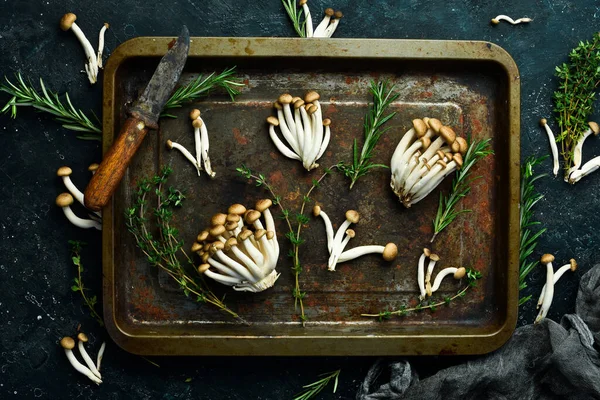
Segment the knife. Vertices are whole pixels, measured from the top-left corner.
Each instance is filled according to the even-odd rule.
[[[190,41],[188,28],[184,26],[178,38],[162,59],[142,94],[129,110],[127,119],[121,128],[120,133],[104,157],[101,163],[84,192],[84,203],[87,208],[94,211],[99,211],[108,203],[123,177],[135,153],[141,144],[149,129],[157,129],[158,118],[163,108],[179,79],[188,55]]]

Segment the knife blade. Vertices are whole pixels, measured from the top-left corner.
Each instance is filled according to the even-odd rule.
[[[107,152],[84,192],[84,204],[89,210],[97,211],[104,207],[113,195],[124,175],[135,153],[141,144],[149,129],[157,129],[158,118],[163,108],[180,77],[188,55],[190,41],[188,28],[184,26],[174,45],[167,52],[163,57],[143,92],[133,105],[128,112],[129,116],[121,128],[119,135]]]

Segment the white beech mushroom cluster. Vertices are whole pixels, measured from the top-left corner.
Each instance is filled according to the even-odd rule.
[[[61,178],[65,186],[69,192],[61,193],[56,199],[56,205],[62,208],[63,211],[68,220],[74,225],[82,229],[94,228],[100,230],[102,227],[101,212],[94,212],[89,214],[89,219],[79,218],[73,211],[70,206],[73,204],[75,199],[84,207],[84,195],[74,184],[70,178],[73,170],[67,166],[62,166],[57,171],[57,176]],[[98,164],[93,164],[87,169],[94,174],[98,167]]]
[[[313,30],[313,23],[311,14],[308,5],[307,0],[300,0],[298,4],[302,7],[305,15],[306,27],[306,38],[330,38],[336,30],[340,20],[343,16],[342,11],[335,11],[331,8],[327,8],[324,12],[324,16],[321,22]]]
[[[397,146],[391,159],[390,166],[392,174],[391,179],[391,187],[402,203],[407,208],[422,200],[438,186],[449,174],[462,167],[463,159],[468,147],[466,140],[462,137],[458,137],[450,127],[442,125],[440,121],[434,118],[426,118],[412,120],[413,127],[405,133]]]
[[[209,138],[206,125],[202,119],[200,110],[194,108],[189,114],[194,129],[195,149],[196,156],[194,157],[185,147],[178,143],[168,140],[167,140],[166,144],[169,149],[175,149],[181,152],[184,156],[196,169],[199,177],[202,170],[206,171],[209,177],[213,178],[217,175],[212,169],[209,154]]]
[[[554,286],[563,274],[569,270],[573,272],[577,270],[577,263],[575,259],[570,259],[569,264],[564,265],[556,271],[554,271],[552,263],[556,258],[550,254],[545,254],[541,257],[540,262],[545,265],[547,270],[546,275],[546,283],[542,289],[537,305],[539,312],[534,323],[538,323],[543,320],[546,316],[552,303],[554,294]]]
[[[327,214],[322,210],[320,206],[313,207],[313,215],[317,217],[321,217],[325,223],[328,249],[330,256],[328,262],[328,271],[334,271],[337,263],[343,263],[367,254],[380,253],[385,261],[391,261],[396,257],[398,252],[397,247],[394,243],[389,243],[385,246],[375,245],[360,246],[344,251],[344,250],[350,239],[355,237],[355,231],[349,228],[349,225],[358,223],[360,216],[358,212],[354,210],[348,210],[345,214],[345,220],[340,226],[334,236],[332,223]]]
[[[285,156],[292,159],[301,161],[305,169],[309,171],[318,167],[317,161],[324,153],[329,143],[331,136],[330,126],[331,120],[327,118],[322,120],[322,110],[319,102],[320,96],[316,91],[309,91],[304,98],[294,97],[288,93],[282,94],[274,104],[278,117],[271,116],[266,119],[269,124],[269,134],[276,147]],[[287,145],[280,139],[276,133],[275,127],[278,127]]]
[[[464,277],[466,273],[466,269],[463,267],[449,267],[442,270],[437,274],[432,285],[431,279],[436,263],[440,260],[439,256],[428,249],[424,248],[418,262],[417,275],[417,280],[419,287],[420,294],[419,298],[421,301],[430,296],[439,289],[442,282],[446,276],[451,275],[456,279],[460,279]],[[426,271],[425,268],[425,263],[429,259]]]
[[[215,214],[211,219],[211,226],[200,233],[192,247],[192,251],[198,254],[202,260],[202,264],[197,268],[200,273],[224,285],[231,286],[237,291],[261,292],[273,286],[280,274],[275,270],[279,255],[279,249],[273,217],[269,209],[273,202],[268,199],[262,199],[257,202],[254,209],[248,209],[240,204],[235,204],[229,207],[227,214],[221,213]],[[260,216],[264,217],[264,226],[260,219]]]
[[[84,333],[80,333],[77,335],[78,343],[78,349],[84,361],[85,365],[78,361],[73,351],[75,347],[75,343],[74,339],[68,336],[62,338],[60,344],[63,348],[70,363],[76,370],[87,377],[98,385],[102,383],[102,377],[100,373],[100,367],[106,344],[102,342],[95,364],[85,349],[84,343],[88,342],[88,337]]]
[[[96,83],[99,71],[99,69],[103,67],[102,58],[104,47],[104,38],[105,32],[110,25],[106,22],[101,29],[99,35],[99,43],[97,53],[83,32],[75,22],[77,16],[72,13],[66,13],[61,19],[60,24],[60,28],[64,31],[72,30],[80,42],[83,48],[88,61],[85,65],[85,69],[90,83],[92,84]]]

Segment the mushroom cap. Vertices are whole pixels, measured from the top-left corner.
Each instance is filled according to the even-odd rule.
[[[330,17],[334,15],[334,10],[332,8],[328,8],[324,10],[325,15],[326,15]]]
[[[498,19],[494,18],[490,20],[492,21],[490,22],[494,25],[500,24],[499,23],[500,21]]]
[[[351,237],[349,238],[354,238],[356,235],[355,231],[352,229],[347,229],[345,232],[347,236]]]
[[[425,124],[427,127],[428,129],[429,127],[429,122],[430,118],[428,117],[423,117],[422,119]]]
[[[455,153],[452,158],[452,160],[456,163],[457,167],[457,169],[460,169],[462,167],[463,163],[463,159],[460,153]]]
[[[447,166],[446,162],[441,159],[437,161],[436,164],[440,164],[443,168],[443,169],[447,168]]]
[[[300,0],[299,2],[299,6],[302,6],[307,3],[307,0]]]
[[[324,127],[325,125],[325,127],[330,125],[331,124],[331,120],[329,118],[324,118],[326,119],[323,119],[322,124]]]
[[[221,213],[216,213],[218,214],[214,214],[211,218],[211,226],[213,226],[224,225],[227,221],[227,214]]]
[[[545,118],[541,118],[543,119],[540,119],[540,124],[541,126],[545,126],[547,124],[547,120]]]
[[[238,244],[237,240],[235,237],[231,237],[225,242],[224,249],[226,250],[230,250],[232,246],[237,246]]]
[[[436,150],[436,155],[441,159],[443,160],[445,157],[445,153],[443,151],[439,150],[437,152]]]
[[[315,105],[313,104],[306,108],[307,113],[310,115],[314,114],[318,109],[319,108]]]
[[[460,150],[460,144],[456,141],[451,144],[451,151],[455,153],[458,153]]]
[[[447,144],[451,145],[455,142],[457,134],[449,127],[447,126],[442,126],[439,130],[440,137],[442,137],[445,141]],[[431,125],[431,120],[430,123]]]
[[[454,279],[462,279],[466,274],[466,269],[463,267],[459,267],[453,275]]]
[[[433,129],[435,133],[439,133],[441,128],[443,127],[443,125],[439,120],[434,118],[430,118],[427,123],[431,129]]]
[[[203,274],[210,268],[210,264],[205,263],[198,266],[198,273]]]
[[[72,170],[70,167],[66,166],[61,166],[57,171],[57,176],[61,177],[66,176],[68,176],[72,174]]]
[[[195,128],[201,128],[203,124],[202,121],[203,120],[198,119],[194,119],[192,123],[192,126]]]
[[[338,19],[341,19],[343,17],[343,13],[341,11],[337,11],[334,13],[334,17]]]
[[[225,234],[226,229],[224,225],[216,225],[212,227],[209,232],[211,236],[216,237],[222,235],[224,232]]]
[[[204,253],[201,257],[201,259],[203,263],[207,263],[207,262],[210,257],[210,251],[209,253],[208,251]]]
[[[278,110],[282,110],[283,109],[281,104],[277,101],[276,100],[273,104],[273,107]]]
[[[246,211],[246,207],[241,204],[232,204],[228,209],[228,213],[231,214],[236,214],[241,215],[245,213]]]
[[[304,97],[304,101],[307,103],[312,103],[313,101],[321,99],[319,93],[313,90],[311,90],[306,93]]]
[[[289,93],[285,93],[281,95],[280,95],[278,99],[278,102],[283,105],[289,104],[292,103],[293,98]]]
[[[270,125],[277,126],[279,125],[279,121],[276,117],[272,116],[270,116],[266,118],[266,120]]]
[[[210,250],[210,247],[212,243],[205,243],[203,246],[203,251],[205,252]]]
[[[433,253],[431,253],[429,257],[430,259],[431,260],[436,261],[436,262],[440,260],[440,258],[437,254]]]
[[[295,103],[299,100],[301,100],[301,97],[295,96],[292,98],[292,103]]]
[[[79,332],[77,336],[78,340],[85,343],[86,342],[88,342],[88,338],[86,334],[82,332]]]
[[[63,337],[60,342],[60,344],[64,349],[69,350],[73,349],[75,346],[75,342],[72,337],[66,336],[68,337]]]
[[[238,226],[238,222],[235,222],[232,221],[228,222],[224,225],[226,230],[228,231],[232,231],[236,229]]]
[[[466,140],[464,138],[460,137],[456,137],[456,142],[458,142],[460,147],[459,150],[460,154],[464,156],[466,153],[468,149],[468,145]]]
[[[220,241],[216,241],[211,244],[211,249],[214,251],[223,250],[225,246],[226,245],[222,242]]]
[[[544,254],[543,256],[542,254],[541,260],[540,258],[541,263],[545,264],[553,262],[555,258],[553,255],[549,254]]]
[[[398,251],[396,244],[392,243],[387,243],[383,251],[382,256],[385,261],[391,261],[397,257]]]
[[[194,242],[191,248],[192,253],[193,252],[197,252],[203,249],[203,245],[197,242]]]
[[[427,248],[423,248],[423,252],[427,258],[428,257],[431,255],[431,251]]]
[[[234,222],[236,223],[240,221],[241,217],[240,215],[236,214],[227,214],[226,218],[226,222]]]
[[[249,224],[253,224],[254,222],[260,218],[261,214],[259,211],[255,210],[248,210],[244,217],[245,222]]]
[[[258,200],[255,205],[255,209],[260,212],[264,212],[267,209],[272,206],[273,203],[272,200],[268,199],[260,199],[262,200]]]
[[[254,237],[256,240],[260,240],[262,237],[266,235],[267,231],[263,229],[259,229],[254,232]]]
[[[64,31],[66,31],[70,29],[77,18],[77,16],[73,13],[68,13],[64,14],[60,21],[60,28]]]
[[[92,172],[96,171],[99,167],[99,164],[95,163],[93,163],[89,165],[88,170],[88,171]]]
[[[208,236],[209,236],[209,232],[206,230],[204,230],[198,234],[197,238],[196,238],[198,242],[201,242],[207,240]]]
[[[313,214],[316,218],[317,217],[320,215],[321,211],[321,207],[317,205],[316,204],[313,208]]]
[[[573,271],[573,272],[577,270],[578,265],[575,259],[571,258],[573,259],[570,259],[570,264],[571,268],[570,266],[571,271]]]
[[[299,109],[301,107],[305,104],[304,100],[303,100],[299,98],[299,99],[294,102],[294,104],[293,104],[295,109]]]
[[[357,211],[353,210],[347,210],[345,214],[345,216],[346,220],[350,221],[350,222],[355,224],[359,222],[360,216],[360,215]]]
[[[73,196],[69,193],[61,193],[56,199],[56,205],[60,207],[66,207],[71,205],[74,201]]]
[[[596,122],[592,121],[591,121],[587,123],[589,124],[588,125],[592,130],[594,134],[594,135],[598,135],[600,132],[600,127]]]
[[[419,138],[424,136],[427,130],[427,126],[423,120],[419,119],[414,119],[412,122],[414,130],[415,130],[416,134]]]
[[[200,117],[201,113],[199,109],[194,109],[190,112],[189,116],[192,121],[198,119],[196,118]]]
[[[268,240],[272,240],[275,236],[275,232],[271,231],[267,231],[266,235]]]
[[[251,230],[245,229],[243,230],[238,235],[238,239],[242,241],[246,240],[247,239],[254,234],[253,233]]]
[[[173,147],[173,142],[171,140],[167,140],[166,142],[166,146],[170,149],[174,148]]]
[[[425,136],[424,136],[419,139],[421,141],[422,145],[422,149],[425,150],[431,145],[431,139]]]

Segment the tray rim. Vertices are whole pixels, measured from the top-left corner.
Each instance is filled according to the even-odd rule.
[[[102,250],[103,280],[103,308],[107,331],[116,344],[128,352],[144,355],[226,355],[323,356],[479,354],[488,353],[501,347],[511,336],[516,326],[518,311],[518,240],[507,240],[508,248],[506,290],[506,318],[496,331],[488,334],[460,335],[389,335],[349,336],[345,335],[325,336],[311,335],[309,330],[297,336],[220,335],[211,337],[211,346],[198,346],[198,342],[210,336],[150,335],[130,332],[118,324],[115,311],[114,258],[114,199],[103,209]],[[487,61],[499,64],[506,72],[508,85],[509,136],[508,141],[509,226],[507,230],[509,237],[519,237],[518,209],[520,188],[520,76],[516,63],[504,49],[493,43],[482,41],[393,39],[316,39],[253,37],[191,37],[189,57],[297,57],[364,58],[477,61]],[[117,71],[120,65],[131,57],[162,57],[173,37],[137,37],[124,42],[113,51],[105,67],[103,86],[103,154],[112,144],[114,133],[114,103]],[[318,46],[309,46],[314,41],[318,41]],[[344,346],[338,345],[341,339],[345,342]]]

